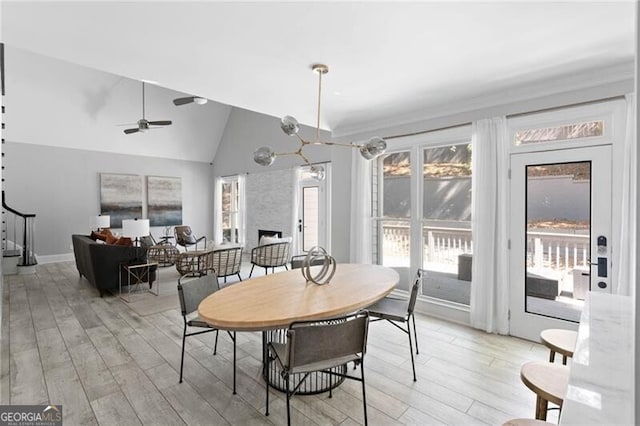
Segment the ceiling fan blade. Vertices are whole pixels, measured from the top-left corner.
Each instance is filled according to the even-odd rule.
[[[151,125],[171,125],[172,123],[172,121],[168,120],[164,120],[160,121],[149,121],[148,124]]]
[[[191,96],[193,97],[187,97],[174,99],[173,101],[174,105],[178,106],[183,105],[194,102],[194,98],[196,97]]]
[[[139,132],[139,128],[132,128],[128,129],[125,129],[124,132],[126,134],[130,134],[134,133]]]

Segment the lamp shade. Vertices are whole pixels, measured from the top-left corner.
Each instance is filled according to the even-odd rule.
[[[93,229],[95,228],[98,229],[110,228],[110,216],[108,215],[99,215],[97,216],[90,216],[90,228]]]
[[[122,232],[125,237],[135,238],[139,238],[144,236],[148,236],[150,232],[149,223],[149,219],[135,219],[131,220],[122,220]]]

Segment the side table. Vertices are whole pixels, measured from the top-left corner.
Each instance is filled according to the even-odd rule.
[[[130,302],[130,296],[132,292],[132,286],[136,287],[134,288],[133,293],[144,291],[147,291],[159,297],[159,279],[156,279],[156,289],[154,292],[152,288],[152,283],[149,283],[149,289],[143,289],[141,288],[144,284],[149,282],[152,270],[157,270],[159,264],[156,262],[146,262],[148,263],[136,264],[132,264],[132,265],[124,263],[120,264],[121,271],[125,271],[127,282],[127,296],[125,299],[122,289],[122,274],[119,274],[119,297],[123,300],[128,303]]]

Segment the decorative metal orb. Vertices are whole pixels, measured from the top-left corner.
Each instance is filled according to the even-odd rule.
[[[301,270],[303,276],[307,282],[311,282],[318,285],[328,284],[334,275],[336,270],[336,262],[334,258],[328,254],[324,248],[317,246],[310,249],[304,261]],[[312,265],[317,265],[321,266],[320,270],[314,275],[312,275],[311,268]],[[318,261],[323,261],[320,265]]]
[[[368,160],[371,160],[382,154],[386,151],[387,145],[385,140],[379,137],[372,137],[364,146],[360,148],[360,152],[363,157]]]
[[[321,165],[313,165],[315,166],[311,166],[310,173],[311,171],[311,177],[316,180],[318,181],[322,181],[326,178],[326,173],[325,168]]]
[[[254,153],[254,161],[258,164],[264,166],[268,166],[274,162],[276,155],[271,148],[267,146],[264,146],[257,149]]]
[[[298,133],[299,129],[298,121],[293,117],[291,116],[286,116],[281,119],[281,128],[286,135],[292,136]]]

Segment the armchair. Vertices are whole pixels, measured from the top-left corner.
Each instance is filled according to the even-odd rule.
[[[289,259],[290,243],[288,242],[279,242],[275,243],[262,245],[254,248],[251,253],[251,260],[252,266],[250,276],[251,278],[254,267],[257,266],[265,268],[265,274],[268,274],[268,268],[272,269],[273,274],[275,267],[285,267],[288,271],[287,263]]]
[[[188,246],[195,246],[196,251],[198,248],[198,243],[203,242],[202,249],[206,248],[206,236],[204,236],[197,238],[194,236],[190,226],[184,225],[174,226],[174,233],[176,244],[181,246],[188,250]]]

